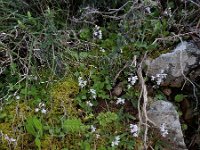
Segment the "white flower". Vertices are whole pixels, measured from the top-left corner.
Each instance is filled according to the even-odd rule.
[[[18,99],[19,101],[20,97],[18,94],[15,98],[16,98],[17,101]]]
[[[127,86],[128,90],[129,89],[132,87],[129,83]]]
[[[96,99],[96,90],[94,89],[90,89],[90,91],[89,91],[94,99]]]
[[[155,80],[158,86],[159,85],[160,85],[162,81],[166,78],[167,74],[163,73],[164,72],[162,69],[160,74],[156,74],[155,78],[154,76],[150,77],[153,78],[150,80],[154,81]]]
[[[101,31],[99,26],[95,25],[95,27],[93,33],[93,37],[96,39],[102,39],[102,31]]]
[[[10,138],[6,133],[5,135],[3,134],[5,140],[9,141],[7,142],[12,142],[16,143],[16,139],[12,138]]]
[[[133,137],[138,137],[138,126],[134,124],[130,124],[130,131],[133,135]]]
[[[92,133],[96,131],[96,127],[92,125],[90,126],[91,130]]]
[[[9,138],[7,134],[4,135],[5,140],[9,140]]]
[[[121,98],[117,98],[117,103],[116,101],[117,106],[119,104],[124,104],[125,103],[125,99]]]
[[[164,12],[164,15],[171,17],[172,17],[172,14],[171,7],[167,8]]]
[[[113,142],[112,140],[111,146],[113,147],[119,145],[120,140],[119,142],[120,138],[120,136],[116,136],[114,140]]]
[[[151,80],[154,81],[156,77],[152,76],[151,75]]]
[[[86,86],[87,85],[87,81],[83,80],[82,77],[79,77],[78,80],[78,85],[82,88]]]
[[[35,108],[35,112],[39,112],[40,109],[39,108]]]
[[[100,49],[100,51],[104,53],[105,52],[105,48],[104,50],[101,46]]]
[[[89,101],[86,101],[86,104],[91,107],[94,105]]]
[[[136,76],[132,76],[128,78],[128,82],[132,83],[130,84],[133,85],[134,85],[138,79],[138,77]]]
[[[10,142],[16,142],[16,139],[12,138],[10,138]]]
[[[99,134],[96,134],[96,135],[97,140],[100,136]]]
[[[166,78],[167,74],[163,72],[165,71],[163,69],[159,71],[161,72],[155,75],[156,76],[151,76],[151,81],[155,81],[157,85],[160,85],[165,78]]]
[[[164,123],[160,125],[160,131],[162,136],[165,137],[166,137],[166,136],[168,133],[168,131],[165,126],[165,123]]]
[[[148,11],[146,12],[150,14],[151,12],[151,8],[150,7],[146,7],[145,10]]]
[[[38,108],[45,107],[45,104],[41,102],[40,102],[38,106],[40,107]]]
[[[41,111],[41,113],[46,114],[47,112],[47,110],[43,108]]]

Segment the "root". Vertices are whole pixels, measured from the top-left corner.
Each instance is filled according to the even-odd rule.
[[[147,53],[146,52],[141,63],[139,64],[137,72],[139,80],[141,87],[140,98],[139,96],[138,106],[139,122],[139,126],[144,125],[144,149],[145,149],[149,148],[147,146],[147,142],[148,138],[147,140],[148,129],[149,127],[148,122],[149,122],[155,126],[155,123],[148,118],[147,113],[148,96],[147,96],[148,94],[147,89],[144,78],[142,74],[142,64],[145,58]],[[142,97],[143,99],[142,110],[140,107],[142,106],[140,106],[142,102]]]

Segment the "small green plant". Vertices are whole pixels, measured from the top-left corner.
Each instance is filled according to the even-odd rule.
[[[105,127],[112,124],[112,123],[117,121],[118,119],[118,117],[116,113],[108,111],[108,112],[103,113],[102,111],[97,117],[97,119],[100,125],[104,127]]]
[[[43,134],[43,126],[40,120],[35,116],[27,118],[25,126],[28,133],[35,137],[35,143],[39,150],[40,148],[41,150],[41,143],[40,139],[42,138]]]
[[[64,120],[63,125],[63,130],[67,133],[77,133],[84,132],[87,128],[88,127],[84,125],[79,118],[71,118],[73,119],[68,119]]]
[[[184,100],[185,97],[187,97],[187,95],[179,94],[178,93],[175,97],[175,102],[179,102],[178,103]]]
[[[85,28],[81,30],[80,33],[80,38],[83,40],[89,40],[89,38],[93,37],[91,36],[91,32],[89,28]]]

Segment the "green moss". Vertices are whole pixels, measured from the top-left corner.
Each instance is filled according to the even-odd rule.
[[[51,103],[52,107],[50,111],[51,115],[67,115],[67,117],[69,117],[76,116],[78,112],[75,105],[74,101],[74,97],[78,94],[79,90],[78,83],[74,80],[71,78],[67,78],[63,80],[52,86],[50,93],[51,93],[52,101]]]
[[[170,49],[168,47],[167,49],[159,50],[156,51],[155,49],[151,54],[150,52],[150,56],[153,60],[154,59],[158,57],[163,54],[170,52]]]
[[[18,140],[15,149],[21,149],[21,146],[24,145],[29,145],[28,142],[29,144],[30,137],[27,136],[29,135],[24,134],[24,130],[23,123],[24,123],[26,118],[29,116],[33,115],[34,111],[28,106],[28,103],[20,101],[13,101],[12,103],[5,105],[0,113],[0,114],[4,114],[5,117],[1,118],[0,121],[0,129],[4,135],[8,134],[8,137],[13,138]],[[10,145],[4,138],[0,138],[3,140],[0,140],[0,149],[4,149],[4,147],[8,148],[9,146],[14,147],[14,143]],[[25,137],[26,135],[26,139]]]

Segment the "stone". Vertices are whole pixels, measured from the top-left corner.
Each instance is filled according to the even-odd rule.
[[[186,76],[195,68],[200,65],[200,49],[192,42],[188,42],[184,41],[177,45],[177,47],[171,52],[164,54],[163,54],[156,58],[152,60],[147,60],[146,64],[148,69],[147,70],[147,76],[151,77],[155,77],[159,74],[166,74],[166,76],[162,79],[161,86],[181,87],[184,80],[184,75]]]
[[[176,144],[176,148],[172,148],[172,149],[185,150],[187,149],[184,141],[183,134],[181,129],[181,125],[179,120],[179,116],[175,108],[172,103],[166,101],[160,100],[154,102],[150,105],[150,109],[147,111],[147,115],[149,119],[155,123],[156,128],[160,129],[160,128],[163,123],[166,127],[167,132],[168,130],[168,134],[163,138],[167,138],[168,141]]]

